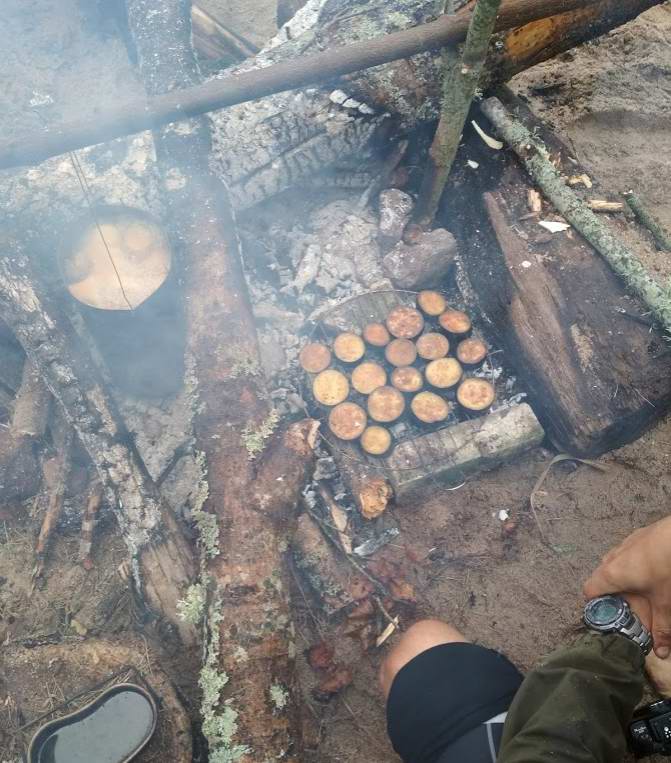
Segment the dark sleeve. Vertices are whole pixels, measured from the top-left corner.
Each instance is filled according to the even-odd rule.
[[[626,750],[624,730],[642,696],[644,659],[640,647],[623,636],[589,634],[581,637],[573,646],[556,651],[526,677],[510,708],[505,725],[498,763],[537,763],[542,760],[550,760],[554,763],[621,763]]]

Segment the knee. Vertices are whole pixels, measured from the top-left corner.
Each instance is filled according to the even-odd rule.
[[[457,629],[446,623],[436,620],[424,620],[418,622],[409,628],[389,652],[381,664],[379,676],[380,683],[384,696],[388,697],[393,681],[399,671],[415,657],[430,648],[444,644],[453,643],[464,643],[468,641]]]

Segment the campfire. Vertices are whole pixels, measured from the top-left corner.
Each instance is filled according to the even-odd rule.
[[[0,185],[6,205],[0,278],[0,632],[6,650],[0,673],[0,749],[14,760],[68,737],[75,749],[88,748],[87,718],[99,723],[110,697],[130,719],[133,701],[141,703],[144,723],[118,747],[120,760],[308,761],[309,734],[302,731],[300,707],[308,703],[319,723],[324,706],[358,678],[354,661],[382,649],[426,604],[427,570],[467,512],[449,516],[450,526],[417,555],[403,544],[411,525],[432,524],[407,512],[432,496],[449,496],[501,465],[547,456],[541,447],[589,460],[635,439],[671,406],[671,300],[637,255],[632,231],[664,249],[669,235],[647,206],[644,193],[610,187],[505,83],[513,76],[627,23],[660,2],[653,0],[456,0],[453,13],[437,14],[433,0],[377,4],[286,0],[272,7],[273,31],[245,29],[197,1],[186,15],[182,0],[128,0],[105,4],[86,1],[63,22],[72,40],[86,40],[72,64],[52,39],[19,46],[44,59],[29,72],[57,72],[58,87],[31,83],[0,143]],[[484,515],[508,550],[517,528],[536,513],[535,502],[514,516],[484,499],[467,511]],[[19,0],[11,0],[11,29],[24,30]],[[93,55],[99,83],[82,85]],[[65,77],[71,64],[82,78],[81,90]],[[50,32],[46,22],[29,34]]]

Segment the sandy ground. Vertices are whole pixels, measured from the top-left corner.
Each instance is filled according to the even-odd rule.
[[[605,551],[635,528],[668,514],[671,503],[671,422],[665,421],[636,442],[601,459],[604,472],[584,465],[557,465],[550,474],[537,501],[537,519],[529,512],[529,494],[554,454],[540,448],[518,462],[476,479],[452,493],[437,488],[393,510],[401,528],[400,539],[391,552],[412,571],[418,595],[418,613],[452,621],[471,639],[506,652],[522,669],[528,669],[544,654],[570,637],[578,618],[581,583]],[[666,4],[605,39],[520,76],[514,84],[574,147],[576,154],[614,194],[632,186],[642,193],[662,219],[671,225],[671,203],[667,191],[671,168],[671,135],[666,127],[671,110],[671,8]],[[72,104],[102,103],[137,87],[122,43],[112,35],[100,41],[86,32],[86,17],[75,0],[6,0],[14,9],[12,28],[2,30],[13,43],[5,47],[6,71],[31,70],[31,78],[0,77],[3,134],[50,117],[48,104],[38,116],[25,108],[30,99],[50,95],[56,103],[67,97]],[[77,538],[66,533],[56,548],[46,588],[29,601],[25,580],[34,529],[27,516],[16,522],[17,507],[3,507],[4,534],[0,531],[0,641],[44,634],[72,635],[71,618],[85,619],[89,602],[103,592],[110,600],[109,618],[100,620],[98,611],[84,624],[92,631],[118,632],[132,623],[129,607],[109,573],[124,555],[111,524],[100,538],[104,551],[92,578],[71,571]],[[383,709],[376,685],[376,671],[385,650],[364,654],[345,638],[336,645],[354,671],[354,683],[345,693],[324,707],[306,697],[306,716],[314,736],[315,760],[325,763],[362,761],[384,763],[397,760],[386,740]],[[651,271],[663,279],[671,274],[671,258],[657,252],[646,235],[627,234]],[[317,624],[298,597],[299,646],[307,647],[317,639]],[[67,48],[69,61],[86,60],[93,88],[81,88],[75,64],[52,65]],[[504,508],[517,521],[517,532],[505,537],[497,513]],[[45,30],[41,54],[24,43],[36,27]],[[185,665],[176,677],[187,696],[194,676]]]

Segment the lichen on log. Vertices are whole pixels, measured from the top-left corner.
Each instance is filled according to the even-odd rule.
[[[598,217],[571,189],[550,160],[547,147],[507,110],[499,99],[493,97],[483,101],[482,110],[501,136],[513,149],[545,195],[562,215],[587,239],[631,289],[650,309],[666,330],[671,332],[671,294],[655,281],[633,252],[613,233],[608,224]]]

